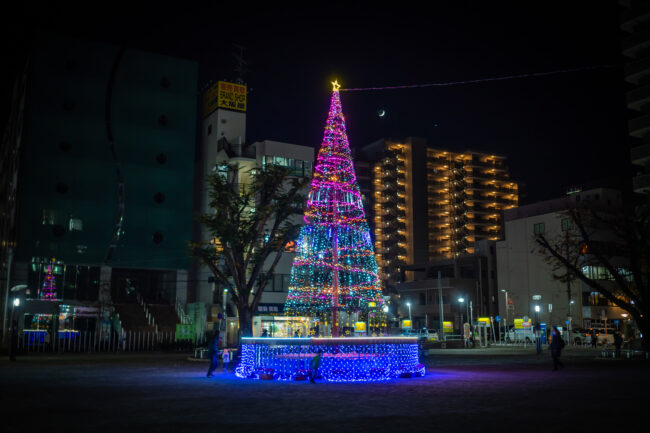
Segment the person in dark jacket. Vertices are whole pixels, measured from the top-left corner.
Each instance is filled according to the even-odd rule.
[[[209,344],[208,353],[210,361],[210,366],[207,373],[207,377],[213,377],[213,372],[218,366],[219,337],[219,332],[215,332],[213,337]]]
[[[310,377],[310,381],[311,383],[315,383],[315,379],[318,373],[318,369],[320,365],[321,361],[322,349],[318,349],[318,350],[317,354],[313,357],[310,363],[310,368],[311,372]]]
[[[559,359],[560,357],[561,351],[564,347],[565,344],[563,340],[557,327],[553,327],[551,341],[550,346],[551,354],[553,361],[553,371],[557,371],[559,367],[563,367],[563,365]]]
[[[621,345],[622,347],[623,340],[619,332],[615,332],[614,335],[615,354],[616,358],[620,357]]]
[[[596,330],[592,328],[591,333],[591,344],[592,348],[596,348],[597,346],[598,339],[596,334]]]

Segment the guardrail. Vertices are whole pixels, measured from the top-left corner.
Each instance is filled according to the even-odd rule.
[[[125,331],[120,335],[114,333],[106,334],[99,332],[66,330],[60,331],[53,336],[51,332],[35,330],[25,330],[19,338],[18,343],[18,349],[22,352],[50,352],[54,353],[75,352],[81,353],[110,352],[134,352],[159,350],[176,344],[175,332],[153,332]],[[194,344],[192,340],[187,344]]]

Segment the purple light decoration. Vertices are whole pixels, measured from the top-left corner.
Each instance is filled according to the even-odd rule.
[[[318,372],[323,380],[330,382],[367,382],[384,381],[399,377],[424,376],[427,368],[418,361],[418,347],[415,338],[387,337],[389,338],[293,338],[279,339],[271,338],[247,338],[243,339],[241,362],[235,370],[236,376],[242,378],[266,378],[285,381],[303,379],[309,372],[311,360],[320,349],[322,353],[322,361]]]
[[[52,260],[52,263],[47,265],[46,272],[42,288],[40,292],[40,298],[47,300],[56,300],[56,293],[55,278],[53,274],[53,268],[54,260]]]
[[[339,92],[339,85],[335,83],[322,143],[319,150],[304,214],[304,222],[297,245],[297,252],[293,265],[285,310],[288,314],[303,315],[319,315],[332,312],[334,323],[336,311],[361,311],[366,313],[383,305],[377,265],[351,156]]]

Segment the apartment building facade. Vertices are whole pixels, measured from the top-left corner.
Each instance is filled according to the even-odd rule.
[[[502,237],[502,211],[518,206],[518,184],[510,178],[505,156],[469,150],[461,153],[428,146],[424,139],[411,137],[404,140],[382,139],[363,148],[364,156],[372,161],[372,219],[377,257],[382,279],[389,286],[401,280],[400,271],[405,265],[454,258],[474,253],[476,241],[486,240],[495,241]],[[413,279],[413,273],[406,271],[405,280]]]

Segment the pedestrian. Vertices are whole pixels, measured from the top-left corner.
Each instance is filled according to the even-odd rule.
[[[321,362],[321,359],[322,349],[319,348],[317,353],[312,359],[310,363],[310,381],[311,383],[315,383],[315,378],[316,378],[318,374],[318,370]]]
[[[619,332],[617,330],[614,334],[614,336],[615,354],[616,358],[620,357],[620,353],[621,347],[623,340]]]
[[[596,330],[592,328],[591,331],[591,344],[592,348],[596,348],[598,339],[597,338]]]
[[[209,344],[208,353],[210,361],[210,366],[207,373],[207,377],[213,377],[213,372],[218,366],[219,337],[219,332],[215,332],[212,339]]]
[[[536,330],[535,334],[536,338],[536,351],[538,356],[541,355],[542,351],[541,331],[540,330]]]
[[[18,348],[18,329],[17,322],[18,321],[14,320],[11,327],[10,332],[11,333],[10,338],[10,346],[9,351],[10,361],[15,361]]]
[[[262,337],[268,337],[268,330],[265,328],[264,328],[262,333],[261,336]]]
[[[554,325],[552,332],[550,348],[553,361],[553,371],[557,371],[559,367],[563,367],[563,365],[559,359],[561,354],[561,350],[563,349],[565,344],[562,338],[558,329]]]
[[[228,367],[230,360],[230,350],[226,348],[224,350],[223,348],[222,359],[223,367],[223,371],[226,372],[228,371]]]
[[[299,330],[296,330],[294,334],[294,338],[298,338],[300,337]]]

